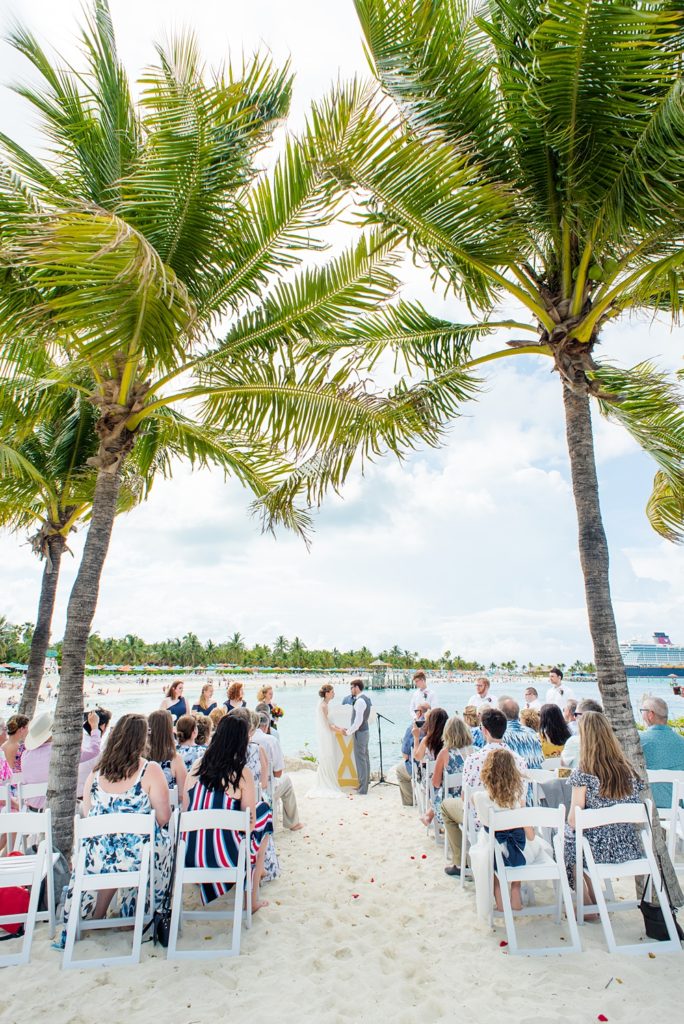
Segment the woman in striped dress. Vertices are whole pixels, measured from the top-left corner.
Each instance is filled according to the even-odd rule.
[[[267,836],[273,831],[272,814],[268,804],[257,800],[253,774],[247,766],[248,724],[242,719],[229,715],[222,719],[202,760],[194,766],[186,781],[184,807],[188,810],[249,810],[251,827],[250,860],[253,870],[252,899],[252,911],[255,912],[268,903],[259,899],[259,885],[264,869]],[[196,831],[186,834],[187,843],[185,863],[189,867],[236,867],[243,834],[224,829]],[[223,895],[232,887],[232,883],[205,883],[200,886],[202,902],[206,904]]]

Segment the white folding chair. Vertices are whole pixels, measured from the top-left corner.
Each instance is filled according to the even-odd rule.
[[[464,784],[462,790],[463,812],[463,820],[461,826],[462,835],[460,877],[461,888],[465,888],[466,873],[471,870],[467,867],[469,846],[477,841],[476,815],[472,797],[474,790]]]
[[[31,809],[27,801],[32,800],[41,799],[45,800],[47,796],[48,783],[30,783],[20,782],[17,788],[17,797],[19,805],[19,809],[22,811]]]
[[[139,963],[144,920],[151,920],[154,910],[154,859],[155,815],[152,810],[149,814],[135,813],[115,813],[75,819],[76,839],[76,864],[70,910],[66,931],[66,942],[62,966],[66,969],[90,966],[109,966]],[[86,873],[86,840],[96,836],[132,835],[140,837],[140,862],[137,869],[94,873]],[[112,956],[99,955],[93,958],[76,960],[73,955],[75,943],[83,931],[106,928],[130,928],[133,921],[133,945],[131,954]],[[137,889],[135,917],[107,917],[95,920],[81,918],[81,902],[84,892],[130,888]],[[150,907],[146,912],[148,894]]]
[[[247,901],[246,924],[251,926],[251,873],[249,853],[250,843],[250,822],[249,811],[219,810],[184,811],[179,822],[180,838],[177,849],[171,921],[167,957],[171,959],[208,959],[239,956],[240,948],[243,901]],[[236,867],[206,868],[186,867],[187,833],[202,830],[213,830],[219,829],[242,833]],[[233,920],[231,948],[178,949],[178,936],[182,929],[182,922],[189,919],[212,920]],[[234,910],[228,911],[183,910],[183,888],[186,884],[217,883],[233,883]]]
[[[452,773],[445,772],[443,778],[443,800],[455,795],[462,787],[462,772]],[[451,852],[445,827],[443,840],[445,860],[450,861]],[[439,844],[439,836],[436,832],[436,840]]]
[[[609,951],[632,954],[681,952],[681,946],[667,896],[665,894],[659,869],[654,853],[647,806],[643,803],[635,804],[624,803],[605,808],[589,809],[575,808],[577,921],[582,926],[586,912],[598,911]],[[670,939],[665,941],[648,941],[631,944],[617,944],[610,919],[610,911],[622,911],[638,907],[637,901],[607,901],[603,885],[613,879],[650,875],[650,884],[656,891]],[[630,824],[639,832],[645,853],[643,857],[620,863],[596,863],[585,830],[611,824]],[[596,904],[588,907],[584,902],[583,872],[588,875],[595,893]],[[583,857],[587,864],[583,869]]]
[[[0,958],[0,966],[23,964],[29,961],[33,934],[36,921],[48,921],[50,938],[55,933],[54,865],[59,855],[53,853],[52,842],[51,812],[5,812],[0,814],[0,833],[7,836],[7,850],[17,855],[0,857],[0,888],[11,886],[31,886],[29,906],[24,915],[6,915],[0,918],[0,923],[21,923],[25,926],[24,941],[21,953]],[[42,911],[38,909],[40,889],[44,879],[46,883],[47,910]],[[27,852],[26,837],[38,840],[36,852]]]
[[[532,784],[533,806],[539,806],[540,792],[540,786],[555,779],[557,774],[554,771],[541,768],[543,769],[527,769],[525,773],[525,778],[529,780]]]
[[[495,863],[500,886],[509,953],[515,955],[539,956],[581,952],[581,946],[569,883],[566,874],[563,847],[565,816],[565,806],[557,808],[527,807],[514,810],[499,810],[490,812],[489,825],[489,871],[490,925],[498,911],[494,911],[492,871]],[[496,840],[496,833],[502,830],[527,827],[551,831],[555,860],[547,857],[536,862],[515,867],[505,866],[501,845]],[[564,903],[571,943],[552,947],[537,947],[519,948],[514,916],[546,915],[553,912],[557,924],[561,924],[561,908]],[[509,885],[515,881],[529,885],[538,881],[553,882],[555,897],[553,904],[534,904],[526,906],[521,910],[513,910],[510,897]]]
[[[669,807],[658,807],[658,814],[661,825],[666,832],[668,852],[673,865],[677,871],[684,870],[684,861],[677,861],[677,853],[679,845],[684,843],[684,808],[681,804],[684,800],[684,771],[668,770],[648,770],[648,776],[649,784],[671,784],[671,798]]]

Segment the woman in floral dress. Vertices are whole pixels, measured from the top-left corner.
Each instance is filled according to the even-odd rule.
[[[126,813],[133,814],[155,812],[155,843],[154,856],[155,908],[159,907],[170,885],[171,867],[171,843],[167,826],[171,815],[168,785],[159,765],[143,758],[148,736],[148,725],[145,716],[138,714],[125,714],[115,725],[94,771],[89,775],[84,788],[83,809],[86,816]],[[83,840],[86,852],[86,874],[106,873],[109,867],[114,871],[132,871],[138,869],[145,837],[131,834],[114,834],[90,837]],[[137,890],[114,889],[83,893],[80,915],[86,918],[103,919],[113,896],[118,890],[121,917],[135,916]],[[72,874],[64,909],[64,923],[68,919],[72,898],[74,878]]]
[[[585,712],[579,719],[580,753],[579,766],[571,773],[572,801],[565,832],[565,857],[567,874],[571,887],[575,887],[576,848],[575,833],[575,809],[589,809],[609,807],[623,803],[635,804],[640,802],[644,784],[624,754],[605,715],[599,712]],[[620,863],[644,857],[642,843],[634,826],[628,822],[594,827],[584,832],[596,863]],[[585,879],[585,903],[594,904],[596,900],[589,884]]]

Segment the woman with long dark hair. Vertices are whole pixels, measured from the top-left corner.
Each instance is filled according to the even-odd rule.
[[[414,738],[414,750],[413,757],[415,761],[420,762],[428,758],[436,760],[443,747],[443,733],[449,716],[445,709],[437,707],[431,709],[426,716],[425,727],[425,735],[421,741],[419,737],[420,729],[415,724],[412,731]]]
[[[201,761],[195,764],[187,778],[183,805],[186,810],[249,810],[251,829],[250,861],[252,865],[252,911],[255,912],[268,903],[259,899],[259,885],[264,869],[267,836],[273,832],[272,813],[265,801],[257,802],[254,778],[247,764],[249,733],[248,723],[241,717],[229,714],[219,722],[214,736]],[[227,830],[203,830],[187,834],[186,867],[236,867],[242,834]],[[206,904],[223,895],[233,886],[229,883],[204,883],[200,886],[202,902]]]
[[[552,758],[560,756],[564,747],[571,735],[568,725],[564,718],[562,710],[556,704],[544,704],[541,709],[539,734],[544,758]]]

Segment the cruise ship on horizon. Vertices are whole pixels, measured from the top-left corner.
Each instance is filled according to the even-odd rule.
[[[684,646],[674,646],[665,632],[654,632],[652,643],[634,641],[619,644],[627,676],[674,676],[678,679],[684,680]]]

